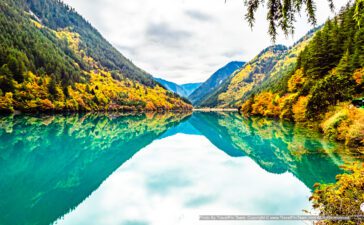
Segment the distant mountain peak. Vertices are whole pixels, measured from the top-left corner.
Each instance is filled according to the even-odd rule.
[[[162,85],[167,89],[177,94],[182,97],[188,98],[188,97],[195,89],[199,87],[202,83],[192,83],[182,84],[180,85],[170,81],[160,78],[155,78],[156,81]]]
[[[229,76],[237,70],[241,68],[246,63],[238,61],[233,61],[228,63],[224,66],[218,70],[206,81],[189,96],[190,101],[195,104],[197,104],[208,95],[208,94],[212,92],[223,83],[224,83]]]

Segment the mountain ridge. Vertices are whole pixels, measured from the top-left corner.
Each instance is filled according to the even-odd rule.
[[[197,88],[202,84],[200,83],[192,83],[182,84],[180,85],[176,83],[160,78],[153,78],[167,89],[179,95],[180,96],[188,99],[188,96]]]
[[[272,70],[275,64],[279,59],[283,53],[287,50],[287,47],[282,45],[273,45],[275,46],[270,46],[261,51],[257,56],[247,63],[246,62],[242,68],[235,71],[221,84],[212,92],[207,94],[204,98],[200,100],[198,106],[203,107],[235,107],[231,103],[238,100],[234,98],[242,88],[251,86],[262,81],[266,77],[263,75]]]
[[[190,105],[178,96],[166,90],[155,81],[152,76],[135,65],[115,48],[88,22],[72,8],[58,0],[2,0],[0,4],[0,96],[0,112],[10,113],[15,110],[28,112],[51,111],[103,111],[114,110],[127,111],[192,109]]]
[[[212,92],[220,85],[225,82],[225,81],[233,72],[242,67],[245,63],[243,62],[236,61],[232,61],[227,64],[221,68],[219,69],[213,74],[198,88],[189,96],[190,101],[195,105],[199,105],[199,102],[207,95],[211,92]]]

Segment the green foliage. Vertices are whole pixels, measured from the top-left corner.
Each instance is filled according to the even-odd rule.
[[[15,87],[13,79],[13,75],[8,66],[9,65],[3,65],[0,69],[0,89],[1,89],[3,93],[9,92],[13,92],[15,89]]]
[[[128,114],[121,113],[83,114],[77,113],[54,116],[48,115],[28,116],[24,115],[4,116],[0,118],[0,137],[1,143],[0,147],[1,159],[0,173],[2,177],[0,184],[2,190],[0,194],[1,202],[0,208],[9,212],[0,214],[1,224],[52,224],[77,206],[100,186],[106,178],[141,149],[160,137],[170,128],[175,126],[185,119],[189,114],[166,113]],[[18,213],[24,210],[28,213]]]
[[[48,90],[51,96],[52,95],[53,97],[56,96],[57,92],[56,87],[57,89],[56,84],[57,86],[55,79],[51,79],[51,80],[48,86]]]
[[[245,17],[252,28],[255,20],[255,15],[260,6],[266,3],[267,7],[267,19],[269,23],[269,34],[274,42],[278,33],[278,27],[284,32],[286,36],[295,31],[294,23],[296,20],[296,14],[300,15],[301,11],[305,9],[308,18],[308,22],[312,24],[312,25],[316,25],[316,2],[313,0],[244,0],[245,4],[247,7],[247,12]],[[352,18],[354,19],[355,25],[359,26],[363,23],[364,17],[364,0],[355,0],[353,9],[354,9]],[[329,9],[334,10],[334,0],[328,0]]]
[[[342,102],[351,99],[354,93],[355,83],[354,79],[352,77],[352,73],[351,69],[349,65],[349,55],[347,52],[343,57],[337,69],[326,76],[315,84],[311,90],[311,94],[312,96],[307,106],[307,114],[309,118],[316,118],[321,115],[316,112],[326,112],[329,106],[335,105],[339,102]]]
[[[363,50],[364,38],[364,28],[358,26],[354,18],[355,11],[355,7],[347,5],[335,19],[327,22],[322,30],[317,33],[312,41],[306,49],[301,54],[298,61],[298,68],[303,68],[308,79],[306,86],[307,91],[313,96],[308,104],[308,116],[313,119],[319,115],[325,112],[330,105],[335,105],[339,102],[351,99],[356,95],[361,95],[363,90],[357,89],[353,76],[354,71],[364,66]]]
[[[166,110],[191,109],[190,105],[175,95],[171,95],[164,89],[157,85],[150,75],[135,66],[106,41],[91,25],[72,9],[59,0],[1,0],[0,6],[0,110],[8,112],[14,109],[24,111],[36,112],[41,111],[87,111],[96,110],[100,111],[109,110]]]
[[[199,106],[217,107],[234,107],[240,104],[244,100],[246,99],[246,96],[250,95],[253,88],[259,85],[267,79],[267,78],[274,69],[278,62],[285,57],[288,50],[286,46],[280,45],[275,45],[267,48],[260,52],[254,59],[247,63],[240,69],[237,70],[217,88],[213,89],[212,92],[199,102],[198,103]]]
[[[74,56],[70,54],[71,50],[66,46],[50,31],[46,29],[39,29],[33,24],[30,15],[25,14],[26,9],[21,2],[6,1],[0,3],[0,66],[7,64],[13,75],[13,78],[20,83],[23,82],[23,76],[25,71],[29,70],[36,74],[44,73],[53,75],[56,79],[64,81],[64,85],[82,81],[82,72]]]
[[[297,122],[312,125],[311,121],[321,123],[321,128],[325,135],[345,142],[346,145],[362,148],[364,143],[361,123],[364,117],[363,111],[350,106],[351,100],[363,97],[364,37],[364,28],[359,26],[355,18],[355,6],[347,5],[338,16],[327,22],[314,36],[298,56],[295,68],[277,76],[271,76],[263,83],[252,90],[253,97],[249,96],[247,104],[241,104],[241,111],[247,114],[251,114],[295,120]],[[335,106],[348,105],[336,112]]]
[[[91,26],[91,24],[84,19],[73,9],[58,0],[25,0],[29,9],[33,11],[42,21],[47,26],[55,30],[66,28],[71,28],[73,32],[79,33],[82,41],[80,44],[80,49],[85,51],[87,55],[99,63],[99,66],[112,70],[116,70],[130,79],[136,80],[148,86],[155,86],[156,83],[151,76],[137,67],[129,60],[119,53],[111,44],[106,41],[96,29]],[[118,79],[122,79],[121,75]]]
[[[267,4],[268,11],[267,14],[267,19],[269,23],[269,33],[271,36],[273,41],[275,41],[278,32],[277,29],[281,28],[286,35],[293,33],[295,28],[294,23],[296,20],[296,14],[300,14],[301,10],[304,8],[308,17],[308,21],[313,25],[316,25],[316,4],[314,0],[256,0],[245,0],[245,4],[247,7],[247,12],[245,16],[251,27],[254,25],[256,11],[258,10],[261,5]],[[334,7],[333,0],[328,0],[329,6],[332,10]]]

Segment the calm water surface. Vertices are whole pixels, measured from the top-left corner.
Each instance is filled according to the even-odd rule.
[[[0,122],[0,225],[32,224],[93,225],[150,225],[247,224],[284,224],[280,222],[213,222],[199,221],[199,215],[221,214],[255,215],[304,214],[303,210],[311,210],[311,205],[308,200],[315,182],[326,183],[334,182],[336,175],[343,172],[339,167],[346,159],[334,152],[341,146],[322,139],[319,134],[286,123],[256,118],[246,119],[235,113],[195,113],[192,115],[174,114],[120,115],[93,115],[44,116],[40,117],[21,116],[1,117]],[[306,224],[300,221],[285,224]]]

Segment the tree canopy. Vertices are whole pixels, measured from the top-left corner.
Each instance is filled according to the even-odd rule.
[[[287,35],[294,33],[295,28],[294,23],[296,20],[296,18],[304,9],[308,17],[308,22],[314,26],[315,26],[317,22],[316,15],[316,0],[245,0],[245,4],[247,8],[247,11],[245,17],[251,27],[255,26],[254,25],[255,19],[255,15],[257,11],[261,6],[266,5],[268,11],[267,14],[267,19],[269,23],[269,28],[268,32],[274,42],[278,33],[278,29],[280,29]],[[356,11],[354,17],[359,26],[363,15],[361,12],[364,10],[364,0],[356,0],[355,3],[356,7]],[[333,0],[327,0],[328,6],[333,11],[335,7]]]

